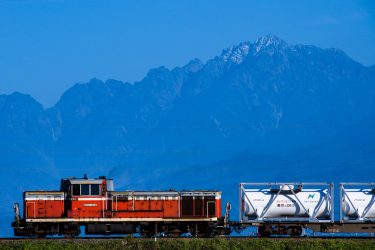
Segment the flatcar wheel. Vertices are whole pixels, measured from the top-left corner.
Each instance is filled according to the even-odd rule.
[[[212,231],[208,232],[208,233],[206,237],[209,238],[214,238],[216,235],[216,233]]]
[[[64,236],[64,238],[68,239],[72,239],[76,237],[77,235],[73,233],[67,233],[63,234]]]
[[[298,226],[294,226],[296,227],[290,227],[288,230],[288,234],[292,237],[300,237],[302,233],[302,227]]]
[[[145,231],[140,233],[141,238],[151,238],[153,235],[150,233]]]

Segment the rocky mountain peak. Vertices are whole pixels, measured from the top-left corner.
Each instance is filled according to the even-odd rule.
[[[277,37],[273,35],[265,35],[267,36],[262,36],[257,39],[254,44],[255,50],[257,52],[272,47],[270,48],[279,49],[284,49],[289,46],[288,45],[286,42]]]
[[[194,58],[194,59],[188,62],[188,64],[186,64],[183,68],[188,72],[194,73],[200,70],[201,70],[204,65],[202,61],[200,59],[196,58]]]
[[[221,57],[224,62],[229,62],[237,64],[241,64],[246,56],[248,55],[251,44],[250,42],[243,42],[239,44],[223,50]]]

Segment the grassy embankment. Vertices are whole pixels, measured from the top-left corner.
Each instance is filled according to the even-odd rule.
[[[87,249],[93,250],[98,249],[112,250],[123,249],[194,249],[253,249],[257,250],[268,249],[347,249],[353,250],[358,249],[375,249],[375,240],[364,240],[360,239],[356,240],[336,239],[172,239],[159,239],[155,241],[152,239],[136,239],[131,237],[122,239],[89,239],[67,240],[63,239],[59,240],[24,240],[12,241],[0,240],[0,249]]]

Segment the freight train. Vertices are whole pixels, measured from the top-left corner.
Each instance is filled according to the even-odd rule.
[[[60,191],[26,191],[23,195],[23,215],[21,219],[18,202],[14,205],[15,213],[15,219],[12,223],[15,236],[38,237],[44,237],[48,235],[63,235],[70,238],[80,235],[82,226],[86,235],[138,234],[145,237],[149,237],[158,235],[176,237],[186,234],[199,237],[211,237],[217,235],[229,235],[234,231],[239,232],[248,227],[256,227],[259,238],[277,235],[302,236],[304,229],[310,229],[316,232],[336,233],[340,232],[353,233],[375,233],[375,183],[341,183],[339,188],[340,192],[340,218],[335,221],[334,210],[334,188],[332,183],[239,183],[239,221],[229,221],[231,205],[227,203],[222,207],[221,192],[217,190],[163,191],[114,191],[113,180],[103,177],[90,179],[85,176],[84,178],[69,178],[61,180]]]

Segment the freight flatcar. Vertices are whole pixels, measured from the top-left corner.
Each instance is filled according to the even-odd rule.
[[[232,223],[232,227],[238,231],[244,227],[255,226],[260,237],[268,237],[272,235],[280,235],[301,236],[305,229],[310,229],[314,232],[329,233],[364,233],[371,234],[375,233],[375,194],[374,183],[340,183],[340,189],[339,204],[340,216],[340,220],[335,220],[334,203],[334,187],[333,183],[240,183],[239,188],[239,221]],[[350,185],[353,188],[345,188]]]

